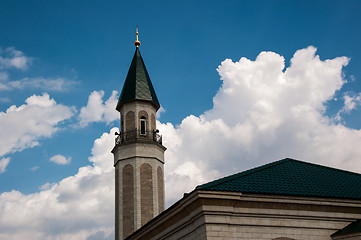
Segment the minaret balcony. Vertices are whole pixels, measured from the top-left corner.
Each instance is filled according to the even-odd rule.
[[[154,142],[162,145],[162,135],[159,135],[158,133],[159,131],[158,130],[154,131],[140,131],[136,129],[137,130],[126,132],[116,133],[117,137],[115,139],[115,145],[131,142],[137,141],[141,141]]]

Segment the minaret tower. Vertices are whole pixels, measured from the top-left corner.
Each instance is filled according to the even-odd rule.
[[[166,149],[162,144],[162,139],[156,127],[156,113],[160,106],[155,92],[139,50],[140,42],[138,39],[138,28],[136,34],[136,40],[133,44],[136,46],[135,53],[133,58],[117,104],[116,110],[120,112],[120,132],[117,137],[115,146],[112,151],[114,155],[115,179],[115,239],[120,240],[125,238],[164,210],[164,152]]]

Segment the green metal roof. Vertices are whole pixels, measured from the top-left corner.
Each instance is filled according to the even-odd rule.
[[[361,199],[361,174],[346,171],[287,158],[282,160],[268,164],[223,178],[199,186],[195,189],[215,191],[228,191],[248,193],[272,194],[279,195],[289,195],[306,196],[337,198],[356,199]]]
[[[343,229],[339,230],[330,236],[333,237],[349,234],[357,233],[361,233],[361,220],[357,220],[344,227]]]
[[[117,105],[116,110],[120,111],[122,104],[132,101],[137,100],[149,101],[155,105],[157,109],[161,106],[160,105],[151,81],[140,53],[139,48],[137,47],[132,61],[125,81]]]

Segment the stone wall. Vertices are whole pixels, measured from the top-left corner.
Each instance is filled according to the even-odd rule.
[[[361,201],[353,201],[349,200],[316,198],[281,196],[249,195],[237,193],[195,191],[178,202],[143,227],[135,233],[131,235],[129,239],[184,239],[231,240],[235,239],[280,240],[290,240],[294,239],[301,240],[332,240],[330,235],[341,229],[353,221],[361,218]]]
[[[127,236],[164,210],[164,186],[164,182],[159,183],[159,180],[164,181],[164,177],[158,175],[159,172],[164,173],[164,149],[153,143],[133,143],[127,144],[119,145],[114,154],[115,169],[116,177],[116,194],[115,198],[116,202],[115,222],[118,224],[115,230],[116,239],[123,239],[123,236]],[[159,204],[159,197],[163,197],[160,201],[163,202],[163,206]],[[159,195],[160,191],[163,195]]]

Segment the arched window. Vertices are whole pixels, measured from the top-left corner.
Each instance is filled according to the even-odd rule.
[[[140,119],[140,135],[146,135],[146,119],[143,115]]]
[[[133,111],[130,111],[126,114],[125,119],[125,131],[128,132],[134,131],[136,126],[135,125],[135,115]]]
[[[152,167],[151,165],[147,163],[143,163],[140,167],[140,187],[141,215],[141,225],[143,225],[146,223],[154,217],[153,196],[153,184],[152,171]]]
[[[158,166],[157,171],[157,175],[158,193],[158,213],[162,213],[160,212],[164,211],[164,177],[162,168]]]
[[[135,209],[134,200],[134,195],[135,191],[134,186],[134,169],[132,165],[128,164],[123,168],[122,173],[122,197],[123,207],[122,212],[123,215],[121,219],[123,220],[123,234],[122,239],[128,236],[132,233],[133,233],[135,229],[134,224],[134,213]]]

